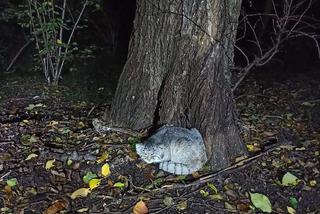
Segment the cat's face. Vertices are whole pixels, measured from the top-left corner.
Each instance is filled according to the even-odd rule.
[[[166,154],[166,150],[167,150],[164,146],[158,143],[156,143],[153,139],[149,139],[143,143],[137,144],[136,145],[136,149],[137,153],[145,162],[150,163],[159,163],[165,161],[166,161],[168,154]]]

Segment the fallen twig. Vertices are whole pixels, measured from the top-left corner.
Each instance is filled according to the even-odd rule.
[[[186,188],[199,185],[206,183],[210,181],[215,177],[221,174],[226,172],[231,171],[244,167],[248,165],[259,158],[275,150],[280,148],[280,146],[276,146],[278,147],[273,147],[259,154],[242,160],[238,162],[237,162],[229,167],[223,169],[210,174],[205,175],[192,182],[188,184],[177,184],[165,185],[160,188],[155,190],[156,191],[164,191],[168,189]]]

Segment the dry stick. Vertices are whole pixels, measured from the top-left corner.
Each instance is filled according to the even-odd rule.
[[[246,166],[253,161],[279,148],[279,146],[277,147],[273,147],[269,149],[264,152],[259,154],[237,162],[229,167],[226,168],[208,175],[201,177],[197,180],[191,183],[187,184],[177,184],[165,185],[160,188],[161,189],[157,189],[154,191],[159,191],[161,192],[166,190],[167,189],[185,188],[203,184],[208,182],[212,180],[215,177],[225,172],[235,170],[242,167]]]

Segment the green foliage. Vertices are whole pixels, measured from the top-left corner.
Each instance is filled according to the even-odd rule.
[[[59,0],[55,1],[49,0],[25,0],[16,5],[8,1],[5,10],[0,13],[0,21],[4,21],[12,23],[16,23],[24,29],[28,33],[31,40],[34,41],[37,50],[34,60],[36,70],[42,70],[48,84],[57,85],[61,78],[61,74],[66,64],[70,63],[77,57],[88,58],[93,56],[94,47],[90,46],[80,51],[77,43],[73,41],[74,39],[76,30],[86,28],[88,20],[83,18],[87,10],[92,12],[101,10],[100,1],[102,0],[87,0],[75,1]],[[1,59],[1,52],[0,54],[0,61]]]
[[[265,195],[258,193],[250,193],[250,197],[251,201],[255,207],[266,213],[271,213],[272,211],[272,207],[269,198]]]

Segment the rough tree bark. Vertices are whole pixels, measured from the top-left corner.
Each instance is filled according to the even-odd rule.
[[[134,129],[140,129],[152,125],[173,124],[177,126],[197,128],[202,134],[205,141],[210,166],[214,170],[218,170],[230,164],[231,159],[245,153],[245,149],[238,132],[233,116],[233,104],[230,81],[230,72],[228,68],[233,58],[233,48],[241,3],[242,2],[238,0],[137,0],[137,7],[133,33],[130,42],[128,58],[121,76],[118,85],[112,105],[110,117],[112,124],[123,127],[128,127]]]

